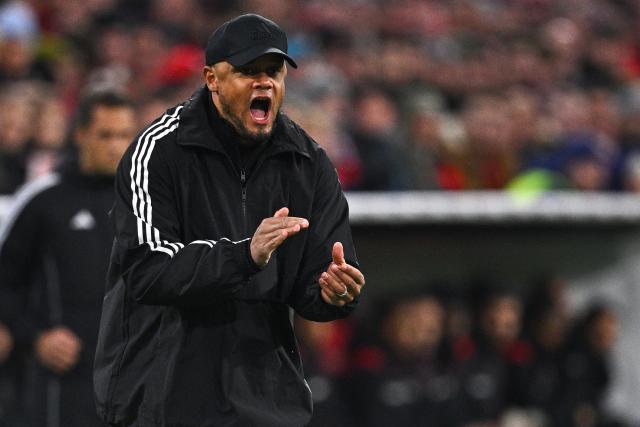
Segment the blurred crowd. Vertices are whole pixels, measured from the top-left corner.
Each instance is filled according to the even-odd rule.
[[[327,150],[336,165],[345,189],[371,191],[421,189],[461,190],[478,189],[504,189],[540,191],[554,189],[640,191],[640,17],[640,2],[633,0],[269,0],[3,0],[0,9],[0,193],[12,193],[20,184],[52,169],[65,142],[75,106],[84,89],[105,86],[126,88],[138,104],[142,127],[166,108],[186,98],[202,81],[203,45],[213,28],[237,13],[252,11],[268,16],[284,26],[290,38],[290,52],[302,66],[289,72],[285,110]]]
[[[357,322],[344,321],[321,324],[298,319],[297,330],[300,338],[305,371],[314,399],[314,426],[554,427],[610,427],[626,425],[603,410],[603,400],[611,375],[609,357],[618,335],[618,316],[604,305],[593,305],[573,315],[567,310],[565,282],[559,279],[548,279],[535,284],[532,291],[520,294],[505,288],[475,282],[466,295],[451,292],[451,287],[430,292],[399,295],[381,299],[368,316],[361,316]]]

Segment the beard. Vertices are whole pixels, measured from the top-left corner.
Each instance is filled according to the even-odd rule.
[[[231,105],[221,91],[218,93],[219,102],[224,116],[238,134],[242,140],[247,142],[251,145],[265,143],[270,139],[273,133],[277,120],[274,120],[273,126],[268,130],[253,132],[246,127],[241,118],[233,112]],[[279,110],[276,113],[276,119],[279,114]]]

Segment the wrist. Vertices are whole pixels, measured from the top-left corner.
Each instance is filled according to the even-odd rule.
[[[256,263],[252,255],[251,250],[251,239],[238,245],[237,249],[237,257],[239,264],[241,270],[246,277],[253,275],[265,268]]]

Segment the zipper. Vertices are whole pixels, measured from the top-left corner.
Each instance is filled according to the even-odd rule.
[[[243,168],[240,172],[241,183],[242,205],[242,210],[244,229],[245,235],[247,231],[247,226],[246,203],[247,193],[246,176],[246,172]]]
[[[248,231],[247,228],[247,214],[246,210],[247,190],[247,176],[246,171],[243,167],[240,171],[241,192],[242,210],[244,230],[244,234],[246,235]],[[252,175],[256,175],[257,172],[265,161],[269,158],[276,155],[280,154],[281,151],[277,150],[276,151],[268,152],[264,153],[257,161],[254,166],[252,170]],[[233,164],[233,163],[229,157],[229,161]]]

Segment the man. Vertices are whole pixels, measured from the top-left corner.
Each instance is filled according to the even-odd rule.
[[[121,426],[220,426],[224,425],[297,426],[308,423],[312,410],[310,391],[304,379],[291,319],[292,309],[309,320],[327,321],[347,316],[353,309],[365,279],[357,267],[348,220],[348,208],[334,169],[323,150],[280,111],[285,89],[286,64],[297,66],[287,53],[287,36],[275,23],[257,15],[243,15],[222,25],[211,35],[206,48],[205,85],[183,104],[173,108],[138,135],[120,163],[117,175],[115,205],[111,214],[116,231],[96,357],[94,380],[99,412],[109,424]]]
[[[13,209],[4,220],[0,232],[0,322],[6,324],[14,342],[14,352],[26,356],[22,392],[27,417],[33,426],[96,426],[102,424],[96,413],[92,393],[92,370],[104,284],[113,234],[109,226],[107,213],[113,202],[113,178],[118,162],[136,131],[133,104],[126,98],[111,91],[91,94],[80,103],[74,135],[77,155],[56,173],[34,182],[18,192]]]

